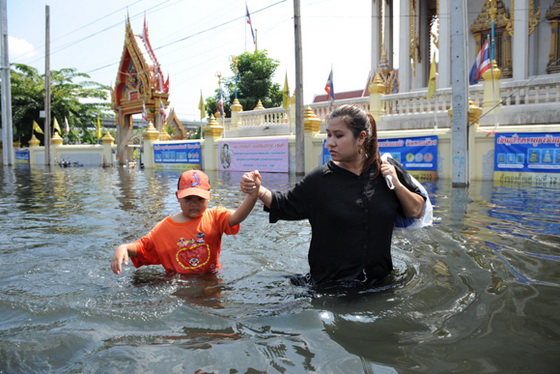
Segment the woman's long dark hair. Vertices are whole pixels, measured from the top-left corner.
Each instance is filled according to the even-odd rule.
[[[329,121],[335,118],[341,118],[353,134],[354,138],[358,138],[361,132],[365,131],[367,135],[364,144],[364,151],[367,159],[364,161],[363,170],[368,170],[373,164],[375,167],[373,178],[377,177],[380,171],[380,167],[381,163],[378,146],[378,140],[376,123],[372,114],[363,110],[357,106],[351,105],[342,105],[342,106],[335,108],[329,117]]]

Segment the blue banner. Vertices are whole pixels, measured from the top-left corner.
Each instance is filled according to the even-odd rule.
[[[201,142],[180,142],[182,143],[158,144],[154,144],[154,163],[180,164],[201,164]]]
[[[30,158],[29,151],[29,149],[25,149],[17,148],[15,150],[15,160],[19,162],[29,162]]]
[[[438,136],[427,136],[423,137],[404,138],[382,139],[378,141],[380,154],[390,153],[392,157],[400,162],[407,171],[437,171],[438,167],[437,163],[438,155]]]
[[[437,180],[437,172],[438,166],[437,162],[438,156],[438,136],[426,136],[424,137],[382,139],[378,141],[379,149],[380,154],[390,153],[392,157],[400,162],[406,170],[413,173],[417,178]],[[322,164],[326,163],[331,158],[326,145],[326,139],[323,143]]]
[[[560,173],[560,133],[498,133],[495,137],[495,156],[494,171],[499,172],[520,172],[543,173]]]

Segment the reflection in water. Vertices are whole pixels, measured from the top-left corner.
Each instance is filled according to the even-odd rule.
[[[0,167],[0,261],[2,268],[0,275],[0,372],[112,372],[331,373],[554,372],[560,364],[560,329],[557,318],[560,301],[560,213],[558,209],[558,189],[523,186],[495,186],[490,183],[473,183],[467,188],[451,188],[446,181],[426,183],[436,218],[433,227],[415,231],[395,231],[393,247],[395,270],[392,280],[371,289],[318,291],[290,282],[290,276],[306,273],[310,228],[307,222],[282,222],[272,225],[259,205],[242,225],[239,235],[224,237],[219,273],[201,276],[170,276],[161,267],[127,268],[122,276],[114,276],[108,266],[116,245],[143,236],[155,223],[179,209],[174,194],[180,170],[69,168],[48,170],[18,166],[13,168]],[[211,205],[236,206],[243,197],[239,189],[240,172],[210,172],[212,195]],[[268,188],[286,189],[299,178],[281,173],[264,175]]]

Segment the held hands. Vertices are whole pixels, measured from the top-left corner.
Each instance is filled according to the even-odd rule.
[[[240,188],[242,192],[249,194],[258,194],[262,181],[262,176],[258,170],[255,170],[251,172],[244,173],[240,181]]]

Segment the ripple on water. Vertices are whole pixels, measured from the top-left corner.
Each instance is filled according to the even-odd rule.
[[[260,207],[254,210],[237,236],[223,238],[222,269],[212,277],[168,277],[160,267],[128,268],[119,276],[113,275],[108,264],[117,244],[143,236],[161,218],[178,210],[173,194],[178,171],[100,170],[59,170],[48,174],[27,171],[14,177],[22,189],[9,184],[0,187],[0,316],[0,372],[194,372],[199,369],[209,372],[402,372],[551,372],[560,365],[557,353],[560,336],[556,319],[560,291],[558,191],[495,187],[452,189],[439,182],[429,190],[434,197],[436,221],[432,227],[414,232],[395,233],[393,251],[395,272],[390,282],[364,290],[319,293],[292,283],[289,276],[306,273],[310,228],[306,222],[282,222],[270,225]],[[232,207],[239,203],[238,175],[211,174],[214,189],[213,203]],[[290,176],[264,176],[282,189],[294,183]]]

